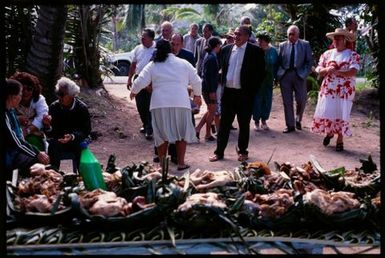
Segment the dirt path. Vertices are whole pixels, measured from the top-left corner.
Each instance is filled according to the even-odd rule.
[[[326,148],[322,145],[323,136],[314,134],[310,132],[311,121],[315,106],[307,104],[303,120],[303,130],[288,134],[283,134],[282,131],[285,125],[282,102],[279,90],[275,90],[271,116],[268,122],[270,130],[254,132],[252,122],[250,126],[249,161],[267,161],[274,151],[272,160],[280,163],[288,161],[295,164],[300,165],[309,161],[309,155],[313,154],[326,169],[330,169],[345,166],[348,170],[360,166],[359,159],[364,158],[371,154],[378,167],[380,166],[380,136],[379,121],[370,119],[361,113],[353,111],[351,121],[353,136],[345,139],[345,151],[339,153],[335,151],[335,140]],[[110,154],[115,154],[117,165],[123,167],[133,162],[144,160],[152,162],[153,156],[153,142],[145,139],[139,132],[141,125],[134,101],[129,100],[129,94],[124,83],[126,77],[121,77],[119,83],[109,84],[104,84],[111,98],[100,98],[84,97],[86,102],[89,106],[92,117],[93,130],[101,134],[97,140],[93,141],[90,147],[104,167]],[[190,171],[197,169],[222,170],[231,170],[240,164],[237,160],[235,148],[239,130],[235,130],[230,133],[229,143],[225,151],[225,159],[218,162],[209,162],[208,157],[214,152],[216,145],[215,141],[206,143],[203,139],[199,143],[187,145],[186,162],[191,166]],[[177,174],[183,173],[176,170],[176,165],[170,164],[170,173]],[[203,106],[200,113],[194,117],[198,123],[205,110],[205,106]],[[233,126],[238,127],[235,120]],[[205,134],[203,128],[201,135]]]

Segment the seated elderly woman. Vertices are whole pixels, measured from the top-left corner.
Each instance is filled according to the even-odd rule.
[[[48,140],[49,144],[48,153],[50,157],[52,166],[58,169],[60,168],[60,159],[63,153],[74,153],[79,166],[81,148],[79,144],[88,137],[91,131],[91,126],[90,115],[86,104],[79,100],[76,96],[80,91],[79,86],[73,81],[65,77],[61,77],[57,82],[55,89],[58,100],[54,101],[49,107],[49,116],[43,118],[43,122]]]
[[[26,141],[35,146],[41,151],[46,150],[47,142],[46,144],[44,132],[42,130],[43,126],[42,121],[44,116],[48,114],[48,106],[46,102],[45,98],[41,93],[42,87],[38,78],[35,76],[26,72],[17,72],[9,78],[19,81],[23,85],[22,92],[22,97],[19,105],[16,109],[18,118]]]
[[[9,78],[6,82],[5,91],[5,135],[4,139],[5,147],[5,162],[6,170],[11,171],[14,169],[20,169],[21,172],[26,171],[35,163],[49,164],[49,156],[44,152],[40,151],[34,146],[25,141],[19,122],[17,118],[15,108],[19,105],[22,95],[22,84],[15,80]],[[8,172],[6,176],[9,176]]]

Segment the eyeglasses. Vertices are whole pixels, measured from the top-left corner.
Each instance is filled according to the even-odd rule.
[[[56,95],[59,97],[63,97],[67,94],[65,92],[59,91],[55,93],[57,94]]]
[[[288,35],[290,36],[294,36],[296,34],[294,33],[289,33]]]

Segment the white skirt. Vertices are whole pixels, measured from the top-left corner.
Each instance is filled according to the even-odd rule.
[[[192,122],[192,113],[190,109],[184,108],[170,107],[168,108],[162,108],[152,109],[151,112],[153,132],[154,142],[155,146],[159,146],[165,142],[174,143],[177,141],[185,140],[188,143],[197,142],[198,140],[196,134],[195,128]]]

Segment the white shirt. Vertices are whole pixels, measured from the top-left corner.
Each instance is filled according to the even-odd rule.
[[[147,48],[142,44],[139,45],[134,48],[133,52],[134,56],[132,62],[135,62],[136,64],[135,74],[139,74],[145,66],[146,65],[149,63],[156,48],[156,45],[154,41],[153,44],[151,47]]]
[[[20,104],[17,108],[18,111],[23,114],[28,113],[26,114],[31,114],[31,112],[35,113],[34,117],[32,121],[32,125],[33,125],[40,130],[41,130],[43,126],[42,122],[43,118],[44,115],[48,114],[48,112],[49,108],[47,104],[44,96],[40,94],[38,99],[35,103],[32,98],[29,107],[24,107]]]
[[[189,34],[185,34],[183,37],[183,44],[184,48],[188,49],[189,51],[194,52],[194,48],[196,40],[200,38],[199,34],[198,36],[197,34],[194,38],[193,36]]]
[[[242,45],[242,46],[238,47],[235,45],[233,46],[229,62],[229,66],[226,77],[226,87],[230,88],[241,89],[241,84],[240,77],[242,65],[247,44],[247,42]]]
[[[136,94],[141,90],[151,83],[152,83],[152,92],[150,104],[150,111],[157,108],[176,107],[191,109],[190,99],[187,88],[190,84],[195,95],[201,96],[201,80],[197,74],[196,69],[187,61],[177,57],[173,54],[170,53],[165,62],[151,62],[147,64],[134,82],[131,91]]]

